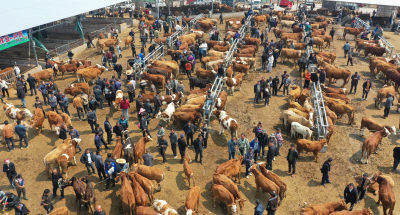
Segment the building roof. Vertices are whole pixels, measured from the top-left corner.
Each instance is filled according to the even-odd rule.
[[[324,0],[327,1],[343,2],[352,3],[365,4],[376,5],[389,6],[400,7],[400,1],[398,0],[378,0],[380,1],[374,0]]]
[[[17,2],[3,5],[4,9],[0,14],[0,20],[2,20],[0,30],[0,36],[14,33],[19,31],[29,29],[41,25],[67,18],[98,9],[126,1],[128,0],[55,0],[20,0]]]

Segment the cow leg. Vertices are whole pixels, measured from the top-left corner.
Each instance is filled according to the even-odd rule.
[[[360,131],[360,136],[363,136],[364,132],[364,128],[361,128]]]
[[[222,133],[223,128],[221,124],[221,121],[219,124],[219,135],[223,134]]]
[[[77,166],[76,158],[77,157],[73,156],[74,166]]]
[[[318,152],[313,152],[315,158],[315,162],[317,162],[318,158]]]

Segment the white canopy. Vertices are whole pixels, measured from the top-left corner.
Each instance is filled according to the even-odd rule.
[[[324,0],[327,1],[343,2],[352,3],[365,4],[376,5],[389,6],[400,7],[400,0],[378,0],[380,1],[374,0]]]
[[[3,9],[0,15],[1,24],[0,25],[0,36],[2,36],[31,28],[48,23],[74,16],[94,10],[102,8],[119,3],[127,1],[128,0],[21,0],[14,2],[9,2],[6,4],[2,4]]]

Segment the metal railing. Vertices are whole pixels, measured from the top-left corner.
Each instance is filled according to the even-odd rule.
[[[136,80],[140,78],[144,71],[146,71],[147,67],[148,60],[153,59],[158,59],[165,54],[166,49],[165,45],[161,44],[157,47],[157,48],[144,57],[143,59],[144,60],[139,63],[135,63],[133,66],[135,71],[137,71],[135,76]],[[190,30],[191,26],[195,25],[197,21],[203,17],[203,14],[199,14],[190,21],[189,24],[177,31],[175,33],[168,37],[167,41],[169,42],[168,47],[172,47],[173,45],[179,37],[185,34]]]
[[[3,80],[4,80],[12,85],[15,83],[16,83],[16,78],[14,69],[11,70],[0,74],[0,79]]]
[[[380,45],[384,45],[382,46],[387,50],[386,54],[388,55],[386,56],[391,56],[394,50],[394,46],[382,36],[378,36],[379,40],[383,43]]]
[[[369,24],[358,17],[355,17],[355,26],[359,28],[364,27],[365,27],[366,30],[369,30],[370,29],[370,25]]]
[[[61,55],[66,53],[70,50],[77,47],[82,45],[84,44],[84,40],[80,38],[76,40],[70,41],[66,44],[56,47],[55,49],[49,50],[50,56],[54,57],[61,56]],[[41,47],[36,46],[39,48]]]
[[[311,93],[314,110],[315,117],[314,126],[316,128],[317,132],[317,138],[319,139],[326,138],[328,131],[328,127],[329,127],[327,118],[326,113],[325,106],[324,102],[320,85],[319,81],[318,83],[313,82],[312,87]],[[315,68],[310,68],[312,69],[316,69],[316,65]]]

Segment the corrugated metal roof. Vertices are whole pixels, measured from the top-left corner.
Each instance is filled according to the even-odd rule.
[[[378,5],[389,6],[400,7],[400,0],[378,0],[380,1],[374,0],[324,0],[327,1],[341,2],[354,3],[363,4]]]
[[[18,0],[20,1],[2,5],[3,9],[0,15],[1,24],[0,25],[0,36],[5,35],[32,28],[41,25],[74,16],[94,10],[102,8],[119,3],[127,1],[128,0],[55,0]]]

